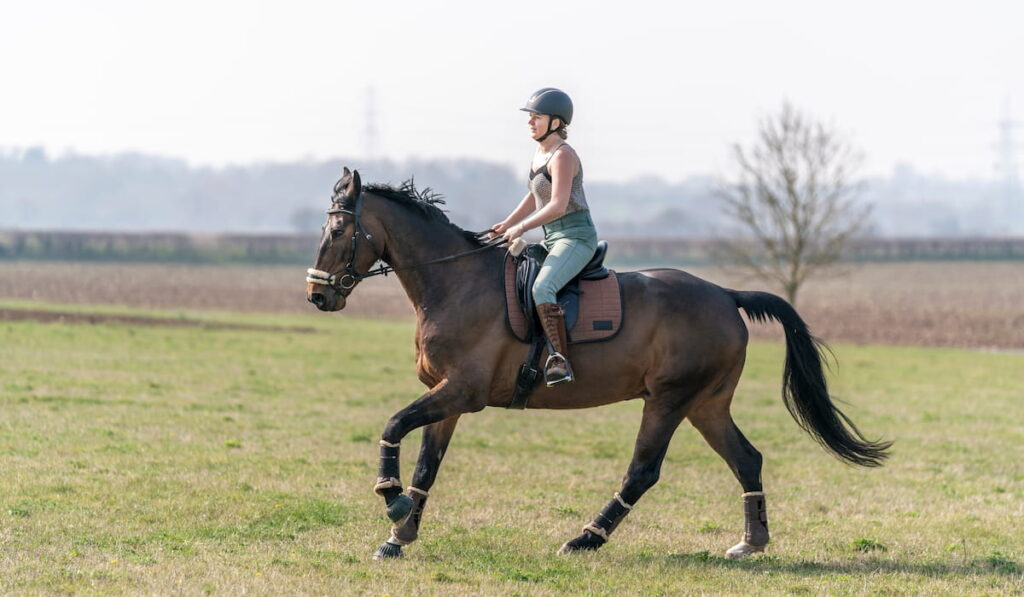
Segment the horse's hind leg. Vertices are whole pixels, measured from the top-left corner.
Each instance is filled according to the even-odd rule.
[[[742,558],[764,550],[769,541],[765,500],[761,479],[762,456],[746,438],[734,423],[728,408],[731,397],[731,390],[727,396],[720,397],[706,408],[696,409],[689,414],[690,421],[710,445],[726,462],[742,486],[743,491],[745,523],[743,540],[728,550],[725,555],[730,559]]]
[[[420,454],[411,486],[407,490],[406,494],[412,501],[412,508],[408,515],[394,524],[389,539],[380,545],[375,554],[375,559],[393,558],[401,555],[401,548],[417,539],[419,526],[429,491],[433,484],[450,440],[454,432],[459,416],[457,415],[444,420],[424,427]]]
[[[585,526],[581,535],[565,543],[558,552],[563,554],[584,550],[596,550],[604,544],[617,526],[625,517],[643,494],[659,480],[661,466],[673,434],[685,415],[685,407],[678,403],[668,404],[663,400],[652,397],[645,403],[640,431],[637,438],[632,461],[619,491],[594,520]]]

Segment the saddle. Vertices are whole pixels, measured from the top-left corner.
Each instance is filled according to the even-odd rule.
[[[557,299],[565,313],[565,322],[569,345],[608,340],[617,334],[622,324],[622,306],[621,291],[615,272],[607,269],[603,264],[608,245],[606,241],[600,241],[594,256],[581,272],[557,293]],[[506,253],[505,266],[506,321],[511,334],[520,341],[531,345],[526,361],[519,368],[513,399],[508,408],[524,409],[529,396],[541,377],[539,364],[546,342],[533,299],[532,288],[547,252],[541,244],[528,245],[517,257]]]
[[[565,322],[569,344],[600,341],[609,339],[617,333],[622,323],[621,293],[615,272],[608,269],[603,265],[608,246],[607,241],[599,241],[595,254],[582,271],[558,292],[557,300],[565,312]],[[516,257],[507,253],[505,263],[505,285],[507,322],[512,335],[522,342],[531,343],[538,337],[543,338],[543,333],[532,295],[532,288],[547,252],[541,244],[531,244]]]

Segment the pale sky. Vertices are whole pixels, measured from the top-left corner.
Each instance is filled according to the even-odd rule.
[[[1024,121],[1024,3],[1007,0],[962,2],[884,1],[565,2],[247,1],[177,1],[173,2],[1,0],[0,21],[0,151],[43,144],[52,154],[142,151],[210,165],[320,158],[366,156],[367,89],[374,89],[378,154],[396,159],[470,157],[527,167],[533,148],[520,107],[535,89],[551,85],[566,90],[577,104],[570,140],[582,156],[588,179],[619,180],[653,174],[674,182],[692,174],[720,174],[728,166],[728,144],[751,138],[758,117],[776,109],[786,99],[846,132],[864,152],[866,174],[886,174],[899,162],[952,178],[993,176],[997,127],[1008,99],[1016,121]],[[1024,147],[1024,126],[1016,138]]]

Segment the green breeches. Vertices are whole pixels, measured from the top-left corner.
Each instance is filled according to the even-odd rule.
[[[564,216],[544,226],[545,236],[542,243],[548,252],[532,289],[535,304],[555,303],[557,292],[581,271],[594,255],[597,245],[597,233],[588,211],[579,211]]]

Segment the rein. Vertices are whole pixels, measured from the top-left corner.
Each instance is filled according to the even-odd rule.
[[[354,266],[358,250],[358,237],[361,235],[372,242],[372,235],[366,233],[361,224],[362,198],[361,193],[356,202],[355,210],[338,208],[327,210],[328,215],[345,214],[353,216],[354,222],[354,228],[350,258],[344,268],[331,273],[311,268],[307,270],[307,283],[329,286],[338,290],[350,290],[359,282],[364,279],[393,272],[415,269],[422,267],[451,261],[496,247],[505,242],[500,235],[487,241],[483,246],[467,251],[410,265],[397,267],[382,263],[379,267],[362,274],[357,273]],[[486,235],[493,232],[492,228],[477,234],[477,238],[481,239]],[[339,279],[338,274],[343,274]]]

